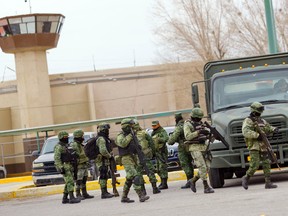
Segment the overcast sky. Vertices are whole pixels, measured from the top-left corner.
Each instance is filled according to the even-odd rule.
[[[153,0],[51,0],[32,0],[25,2],[25,0],[2,0],[6,3],[1,5],[0,17],[12,16],[30,13],[30,4],[32,13],[60,13],[65,16],[65,21],[61,33],[57,48],[49,50],[47,56],[48,62],[49,74],[93,70],[95,65],[96,70],[103,69],[134,66],[134,62],[138,66],[155,64],[155,58],[156,48],[153,41],[151,11]],[[5,81],[16,74],[12,71],[15,70],[14,56],[11,54],[4,54],[1,49],[0,56],[0,78],[2,82],[4,70],[5,72]]]

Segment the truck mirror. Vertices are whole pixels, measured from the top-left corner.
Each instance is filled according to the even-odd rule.
[[[199,98],[198,85],[193,85],[192,83],[192,101],[194,106],[197,104],[199,104]]]

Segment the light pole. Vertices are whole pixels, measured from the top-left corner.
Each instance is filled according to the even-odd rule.
[[[278,46],[276,32],[274,16],[272,1],[273,0],[264,0],[265,9],[266,19],[267,31],[268,35],[268,39],[269,51],[271,54],[279,52],[278,51]]]
[[[31,0],[28,0],[29,1],[29,5],[30,15],[32,13]],[[28,1],[26,0],[25,0],[26,3]]]

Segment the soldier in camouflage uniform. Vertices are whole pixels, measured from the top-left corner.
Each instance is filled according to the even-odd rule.
[[[153,164],[151,160],[152,160],[153,156],[153,152],[155,152],[154,144],[152,139],[150,135],[144,130],[140,127],[139,122],[136,121],[138,120],[134,120],[135,124],[134,123],[133,128],[135,132],[140,145],[141,145],[142,151],[145,156],[145,160],[147,168],[149,169],[149,173],[148,177],[153,189],[153,194],[156,194],[161,192],[157,187],[156,185],[157,181],[155,174],[155,169]],[[144,180],[141,174],[143,184],[142,185],[142,190],[146,195],[146,192],[144,184]],[[142,166],[138,166],[139,168],[138,172],[142,174],[143,170],[143,168]]]
[[[69,154],[68,150],[69,144],[68,145],[69,138],[69,134],[65,131],[61,131],[58,135],[59,142],[56,145],[54,149],[54,157],[56,169],[63,175],[65,183],[63,197],[62,202],[63,204],[70,203],[79,203],[81,200],[74,197],[73,193],[74,191],[73,170],[73,166],[72,166],[70,161],[71,159],[68,154]],[[68,199],[68,193],[69,194],[69,198],[71,199]]]
[[[168,150],[166,144],[167,140],[168,142],[169,137],[167,133],[164,128],[160,126],[159,121],[153,121],[152,124],[152,128],[153,130],[151,134],[155,147],[155,152],[157,171],[161,179],[161,182],[158,188],[161,190],[164,189],[168,189],[167,181],[168,179],[168,168],[167,164],[168,156]]]
[[[211,137],[210,131],[203,125],[202,119],[204,115],[203,111],[197,107],[192,109],[191,114],[191,120],[186,120],[184,124],[184,135],[186,140],[185,144],[189,145],[189,150],[194,161],[194,162],[198,169],[198,173],[190,180],[191,184],[190,186],[192,191],[195,193],[196,191],[196,181],[201,178],[203,182],[204,188],[204,193],[214,193],[214,190],[208,185],[207,178],[208,173],[210,168],[211,158],[207,157],[209,140],[209,137]]]
[[[278,128],[273,127],[263,119],[262,120],[261,115],[264,110],[264,106],[258,102],[253,102],[250,107],[251,111],[250,116],[245,119],[242,126],[242,133],[244,137],[248,150],[249,148],[250,154],[249,168],[246,173],[246,174],[242,179],[242,185],[247,191],[248,185],[249,180],[254,174],[259,167],[260,162],[261,162],[263,169],[265,180],[265,189],[272,189],[278,186],[271,183],[270,174],[271,167],[270,162],[268,158],[268,154],[260,135],[257,131],[255,125],[254,121],[256,121],[261,129],[265,134],[269,134],[274,132],[278,132]]]
[[[80,198],[81,199],[87,199],[92,198],[95,196],[90,196],[87,192],[86,184],[88,176],[88,172],[89,160],[85,154],[83,145],[82,144],[84,140],[84,134],[83,130],[79,129],[78,129],[73,132],[74,140],[75,141],[70,144],[75,151],[78,156],[77,170],[76,189],[76,196]],[[80,190],[82,191],[82,196],[80,191]]]
[[[129,191],[133,183],[133,185],[134,189],[139,197],[139,202],[144,202],[150,198],[150,197],[145,195],[142,191],[141,186],[141,175],[137,171],[139,164],[139,158],[138,158],[133,139],[131,132],[131,129],[134,123],[132,119],[128,118],[121,120],[121,126],[122,132],[119,133],[116,138],[116,145],[118,146],[119,154],[120,158],[121,156],[121,163],[123,164],[126,174],[126,180],[123,188],[123,192],[121,200],[121,202],[126,203],[130,203],[135,201],[130,199],[129,200],[128,195]]]
[[[172,145],[176,142],[178,142],[178,155],[181,166],[184,171],[187,178],[187,182],[184,186],[180,187],[183,189],[188,188],[190,188],[190,179],[192,179],[194,175],[194,169],[192,161],[192,157],[189,151],[189,145],[184,144],[185,139],[183,125],[184,127],[184,121],[181,113],[175,113],[175,118],[176,126],[174,132],[169,136],[168,145]]]
[[[107,182],[109,175],[110,163],[110,159],[113,158],[113,154],[112,150],[111,141],[109,138],[109,133],[110,125],[107,123],[103,122],[98,125],[98,131],[96,143],[99,149],[99,153],[95,161],[97,167],[100,172],[99,180],[99,184],[101,188],[101,197],[102,199],[111,198],[114,196],[108,192],[107,189]]]

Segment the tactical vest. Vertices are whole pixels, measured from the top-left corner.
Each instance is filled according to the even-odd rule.
[[[132,154],[137,154],[137,152],[135,148],[135,144],[136,145],[132,139],[130,142],[125,148],[118,146],[119,156],[131,155]]]
[[[61,159],[62,163],[76,163],[77,161],[77,156],[76,152],[72,147],[68,146],[65,145],[64,147],[64,151],[65,152],[61,153]]]
[[[194,122],[190,120],[188,120],[192,125],[194,129],[194,131],[200,131],[200,130],[205,128],[205,126],[204,126],[202,121],[198,122]],[[203,140],[207,140],[208,138],[208,136],[199,133],[199,135],[192,140],[191,141],[202,144],[204,144],[205,142],[203,143]]]
[[[260,128],[261,129],[265,127],[265,124],[263,119],[261,118],[256,118],[258,124]],[[254,121],[254,119],[256,119],[250,116],[247,117],[252,120],[253,123]],[[256,131],[256,128],[254,128],[254,131]]]

